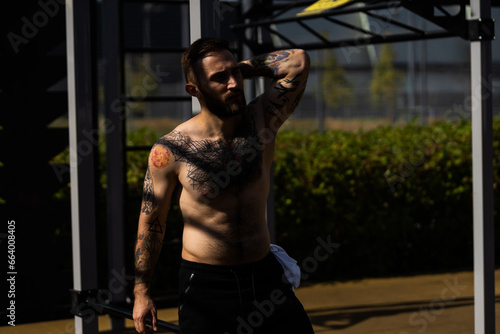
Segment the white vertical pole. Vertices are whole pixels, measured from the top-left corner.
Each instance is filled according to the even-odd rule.
[[[190,26],[190,35],[191,43],[202,37],[211,37],[216,38],[220,37],[220,7],[219,0],[189,0]],[[192,114],[194,115],[199,113],[201,109],[197,98],[192,97]]]
[[[192,43],[201,37],[201,3],[200,5],[201,0],[190,0],[189,3],[190,25],[190,39]],[[199,103],[197,98],[192,97],[192,114],[195,115],[201,113],[201,107]]]
[[[473,216],[474,232],[474,305],[475,333],[495,334],[495,307],[494,262],[493,187],[493,135],[492,122],[491,41],[487,40],[471,41],[471,66],[472,134],[473,168],[473,206],[474,212]],[[491,5],[490,1],[471,0],[471,20],[489,19],[491,14]]]
[[[66,29],[69,127],[71,198],[71,207],[74,290],[79,291],[97,289],[95,227],[94,151],[96,147],[83,136],[84,130],[92,133],[94,120],[92,89],[93,80],[92,71],[91,20],[90,1],[80,1],[66,0]],[[86,318],[75,316],[75,334],[98,334],[97,316]],[[79,151],[87,148],[85,154]]]
[[[190,35],[191,43],[195,41],[200,38],[201,38],[202,34],[201,29],[201,0],[190,0],[189,2],[190,24]]]

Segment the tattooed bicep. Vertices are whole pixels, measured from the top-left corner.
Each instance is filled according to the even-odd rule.
[[[142,206],[141,211],[149,216],[157,209],[164,213],[165,207],[170,207],[170,198],[178,182],[177,175],[177,168],[174,162],[179,160],[179,148],[177,144],[179,134],[174,132],[159,139],[152,147],[148,159],[148,166],[145,177],[144,182],[142,198]]]

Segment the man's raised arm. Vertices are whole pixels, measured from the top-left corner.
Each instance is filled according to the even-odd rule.
[[[151,318],[153,323],[153,329],[156,330],[157,319],[156,314],[156,308],[150,295],[150,284],[155,265],[160,253],[165,233],[166,221],[171,201],[172,194],[177,182],[173,167],[169,166],[171,162],[171,153],[165,145],[155,144],[152,149],[148,161],[148,167],[144,181],[142,205],[139,220],[135,254],[135,279],[134,294],[135,298],[133,316],[136,329],[139,333],[149,333],[150,331],[145,324],[145,318]]]
[[[305,90],[310,65],[309,56],[304,50],[298,49],[287,49],[260,55],[238,63],[244,78],[249,78],[262,76],[274,79],[266,90],[259,98],[268,119],[274,118],[273,125],[279,127],[292,113],[300,101]]]

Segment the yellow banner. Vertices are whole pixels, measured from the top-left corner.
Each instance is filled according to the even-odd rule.
[[[341,6],[353,1],[354,0],[320,0],[306,8],[301,12],[296,15],[299,16],[315,14],[320,13],[326,10],[327,10]]]

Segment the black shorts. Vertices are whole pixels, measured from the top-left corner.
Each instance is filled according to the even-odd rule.
[[[181,334],[263,334],[296,333],[307,334],[314,333],[309,318],[285,277],[282,266],[271,253],[263,259],[249,265],[227,266],[216,266],[185,261],[181,261],[179,289],[179,322]]]

